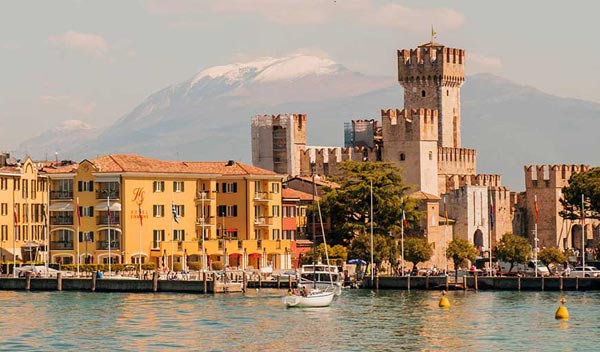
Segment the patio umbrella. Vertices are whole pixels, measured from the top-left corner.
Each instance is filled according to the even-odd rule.
[[[349,264],[363,265],[367,264],[367,262],[361,259],[351,259],[346,262]]]

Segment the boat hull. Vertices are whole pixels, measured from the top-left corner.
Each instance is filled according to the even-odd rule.
[[[334,292],[319,292],[317,293],[312,293],[307,296],[291,295],[283,297],[283,301],[286,307],[325,307],[330,305],[334,297]]]

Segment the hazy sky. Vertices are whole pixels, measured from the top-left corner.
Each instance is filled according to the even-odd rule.
[[[491,72],[520,83],[532,85],[550,93],[600,102],[600,47],[597,43],[599,2],[537,1],[398,1],[376,0],[247,0],[93,1],[15,1],[2,1],[0,12],[0,150],[15,150],[19,143],[67,120],[78,119],[95,126],[106,126],[131,110],[148,95],[169,85],[189,78],[206,67],[265,56],[281,56],[296,52],[306,52],[328,57],[348,68],[369,74],[395,76],[395,51],[399,48],[411,48],[430,40],[431,24],[436,28],[438,41],[450,46],[467,49],[467,73]]]

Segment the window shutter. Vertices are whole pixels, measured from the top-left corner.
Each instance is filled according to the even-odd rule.
[[[176,190],[177,181],[176,183],[176,181],[173,181],[173,192],[177,191]]]
[[[85,242],[83,240],[83,232],[81,231],[80,230],[78,234],[79,240],[77,241],[81,242]]]
[[[181,236],[181,241],[185,241],[185,230],[180,230]]]
[[[82,183],[83,183],[82,181],[78,181],[78,192],[81,192],[82,190],[82,186],[83,188]]]
[[[226,183],[222,183],[222,189],[223,193],[227,193],[228,192],[227,190]]]
[[[88,188],[89,186],[88,190],[89,192],[93,192],[94,187],[93,186],[93,181],[89,181],[88,184]]]
[[[182,213],[178,214],[182,217],[186,216],[185,215],[184,205],[181,205],[180,208],[180,212]]]
[[[234,205],[233,208],[233,216],[236,217],[237,217],[237,205]]]
[[[219,184],[217,181],[215,184],[215,193],[219,193]]]
[[[234,182],[233,185],[233,193],[237,193],[237,182]]]

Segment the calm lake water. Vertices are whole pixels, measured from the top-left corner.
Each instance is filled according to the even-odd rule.
[[[286,291],[262,289],[244,294],[214,295],[98,293],[78,292],[0,292],[0,307],[2,312],[0,349],[13,351],[86,350],[159,351],[163,350],[258,351],[294,351],[298,350],[339,351],[594,351],[600,350],[600,292],[570,292],[565,295],[571,319],[567,322],[555,321],[554,316],[561,294],[553,292],[449,292],[450,310],[438,309],[439,292],[421,291],[392,291],[346,290],[329,308],[285,309],[280,299]]]

